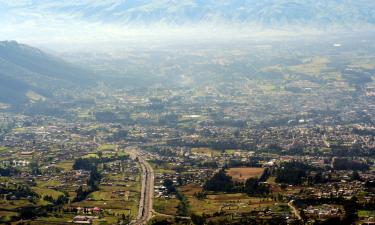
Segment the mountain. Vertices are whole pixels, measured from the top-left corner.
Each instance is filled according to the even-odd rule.
[[[52,0],[38,1],[10,1],[0,0],[3,16],[17,15],[22,18],[28,18],[40,14],[64,18],[74,18],[81,21],[98,22],[106,24],[139,24],[162,23],[173,25],[205,23],[226,23],[255,24],[268,27],[293,26],[329,27],[334,26],[353,27],[375,25],[375,1],[371,0],[257,0],[186,0],[182,1],[178,0],[113,0],[99,1],[87,0],[77,1],[73,0],[57,1]]]
[[[56,57],[43,52],[38,49],[12,41],[4,41],[0,43],[0,102],[11,104],[24,103],[33,100],[41,100],[49,96],[53,95],[54,91],[63,88],[71,88],[93,84],[94,80],[90,72],[84,70],[74,65],[68,63]]]

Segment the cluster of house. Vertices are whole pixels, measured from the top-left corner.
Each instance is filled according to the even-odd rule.
[[[364,190],[364,186],[361,182],[357,182],[356,181],[352,182],[338,182],[332,183],[318,184],[308,187],[304,188],[304,191],[297,197],[302,198],[312,198],[316,199],[327,198],[334,198],[343,197],[349,199],[355,195],[355,194],[359,193]]]
[[[319,220],[323,220],[334,217],[342,217],[345,211],[344,210],[342,207],[343,206],[336,205],[332,205],[325,204],[321,205],[317,205],[317,206],[310,205],[303,209],[304,214],[308,219],[309,221],[309,218],[313,218],[314,220],[319,219]]]

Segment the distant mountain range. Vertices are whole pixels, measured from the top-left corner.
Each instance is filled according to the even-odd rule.
[[[43,52],[38,49],[12,41],[4,41],[0,43],[0,102],[11,104],[24,103],[35,100],[41,100],[52,95],[54,91],[60,88],[66,88],[75,87],[92,84],[94,81],[91,73],[71,64],[65,62],[58,58]]]
[[[10,1],[0,0],[1,6],[0,11],[4,16],[15,14],[27,16],[31,16],[37,13],[50,16],[60,15],[68,19],[73,18],[85,21],[118,24],[139,24],[162,23],[173,25],[189,24],[193,24],[205,22],[214,23],[235,23],[256,24],[269,27],[288,26],[297,26],[295,25],[318,27],[338,26],[359,28],[362,26],[375,25],[375,1],[371,0],[229,0],[116,0],[108,0],[104,1],[86,0],[79,1],[73,0],[56,1],[52,0],[38,1]]]

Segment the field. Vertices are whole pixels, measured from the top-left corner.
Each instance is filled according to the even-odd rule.
[[[375,211],[371,211],[361,210],[357,212],[358,216],[358,217],[362,218],[366,218],[373,217],[375,216]]]
[[[175,215],[176,211],[177,211],[177,207],[179,203],[179,200],[175,199],[162,199],[156,198],[153,203],[154,209],[157,212],[163,214],[171,215]]]
[[[117,145],[109,144],[104,144],[100,146],[98,150],[104,151],[107,150],[115,150],[119,147]]]
[[[68,171],[72,170],[72,169],[74,162],[72,161],[63,161],[65,162],[61,162],[57,164],[56,163],[56,167],[60,168],[66,171]]]
[[[192,148],[191,152],[194,154],[201,155],[206,155],[211,157],[216,155],[220,155],[220,153],[219,152],[209,148]]]
[[[239,193],[232,194],[228,194],[220,193],[207,195],[205,199],[201,200],[197,199],[193,194],[202,190],[199,185],[187,185],[180,188],[180,190],[188,199],[190,206],[190,210],[192,213],[201,214],[204,212],[206,214],[213,214],[217,212],[235,213],[248,212],[252,210],[257,210],[274,207],[276,202],[269,198],[264,198],[250,197],[245,194]]]
[[[231,168],[227,170],[227,174],[233,178],[235,180],[240,181],[244,181],[249,178],[254,177],[258,177],[258,178],[263,174],[264,170],[264,168]]]
[[[6,151],[8,149],[5,147],[1,147],[0,145],[0,152]]]
[[[32,190],[38,194],[38,195],[43,197],[48,195],[49,196],[50,196],[55,199],[57,199],[60,195],[64,195],[62,194],[64,193],[50,189],[45,188],[33,187]]]

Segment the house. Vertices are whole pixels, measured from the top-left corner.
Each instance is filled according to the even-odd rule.
[[[73,223],[78,224],[92,224],[94,217],[90,216],[75,216],[73,219]]]

